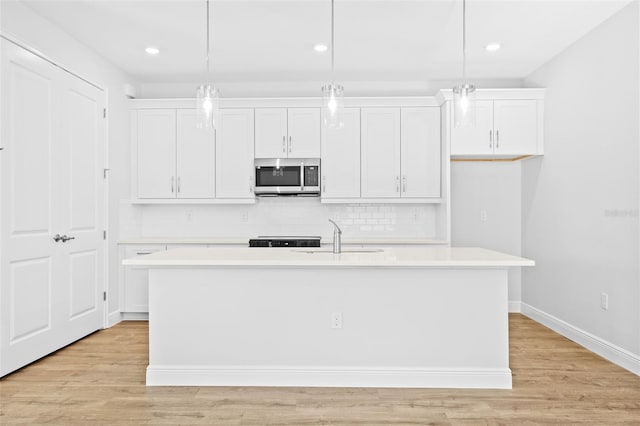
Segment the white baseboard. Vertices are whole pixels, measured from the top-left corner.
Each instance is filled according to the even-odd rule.
[[[118,311],[114,311],[116,312],[112,312],[107,315],[107,321],[106,328],[110,328],[111,327],[122,321],[122,316],[120,312]]]
[[[374,368],[360,369],[313,367],[306,368],[278,367],[200,366],[196,367],[184,366],[147,366],[146,381],[147,386],[281,386],[308,387],[392,387],[415,388],[461,388],[512,389],[512,377],[510,369],[432,369]]]
[[[520,313],[522,308],[522,302],[520,301],[509,301],[508,304],[508,312],[511,313]]]
[[[637,375],[640,375],[640,356],[632,353],[579,328],[572,325],[556,317],[525,303],[522,303],[522,314],[542,324],[556,332],[573,341],[613,363],[618,365],[628,370]]]
[[[125,312],[121,314],[122,316],[122,320],[125,321],[148,321],[149,317],[149,313],[139,313]]]

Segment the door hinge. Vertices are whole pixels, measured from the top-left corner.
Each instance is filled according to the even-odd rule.
[[[103,178],[105,179],[107,178],[107,174],[110,169],[108,168],[104,168],[103,171]]]
[[[103,118],[106,118],[107,116],[107,109],[105,108],[103,108]]]
[[[106,240],[107,238],[107,231],[105,230],[103,230],[103,240]]]
[[[107,294],[105,290],[103,293],[103,301],[106,301],[107,299]]]

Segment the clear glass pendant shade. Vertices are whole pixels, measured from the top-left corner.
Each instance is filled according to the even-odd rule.
[[[475,126],[476,122],[476,93],[475,86],[467,84],[464,84],[459,86],[455,86],[453,90],[454,110],[454,124],[456,127]]]
[[[344,109],[344,86],[333,84],[324,85],[321,89],[322,93],[322,110],[323,123],[326,127],[335,128],[342,128],[344,125],[343,117]]]
[[[197,86],[196,99],[197,121],[197,128],[215,128],[219,109],[219,96],[218,89],[209,84],[204,85]]]

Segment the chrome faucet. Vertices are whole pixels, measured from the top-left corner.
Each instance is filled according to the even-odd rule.
[[[330,219],[327,219],[334,225],[333,244],[333,254],[337,254],[341,253],[341,236],[342,232],[337,223]]]

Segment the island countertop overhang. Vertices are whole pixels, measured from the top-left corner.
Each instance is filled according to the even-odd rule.
[[[226,248],[181,248],[158,252],[143,256],[123,260],[125,266],[164,267],[338,267],[378,267],[391,268],[396,267],[465,268],[498,268],[532,266],[536,265],[533,260],[482,248],[468,247],[405,247],[381,248],[376,251],[333,253],[325,249],[224,247]]]

